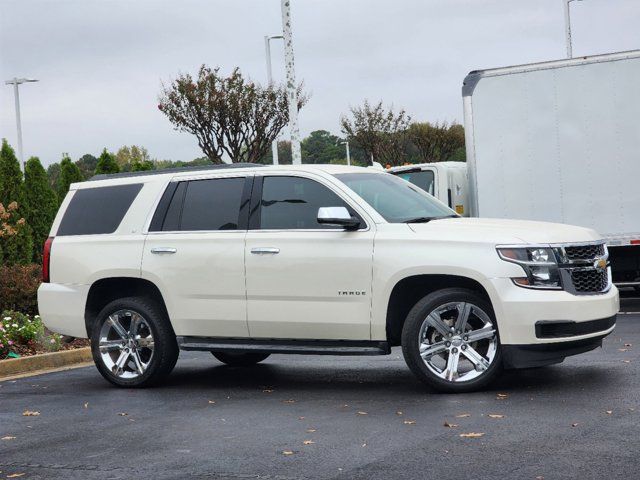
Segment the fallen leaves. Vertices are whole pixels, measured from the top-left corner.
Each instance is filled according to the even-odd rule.
[[[368,413],[363,411],[358,411],[357,414],[360,415],[368,415]]]
[[[508,398],[508,394],[500,393],[498,393],[496,399],[500,400],[504,400],[504,399]]]
[[[401,416],[403,415],[403,412],[401,411],[396,411],[396,415]]]
[[[312,433],[316,432],[316,429],[312,428],[310,428],[305,431],[308,433]]]
[[[622,360],[623,363],[627,363],[627,364],[631,363],[630,360]]]
[[[604,412],[608,415],[610,415],[614,412],[611,410],[607,410]]]
[[[12,440],[16,438],[15,436],[5,436],[0,439],[5,441],[8,440]]]
[[[459,414],[454,417],[458,418],[466,418],[471,416],[471,414],[467,413],[461,413],[463,414]]]
[[[305,445],[311,445],[316,443],[312,440],[304,440],[303,443]]]
[[[576,423],[572,423],[571,426],[575,428],[575,427],[579,426],[579,423],[575,422]]]
[[[208,400],[208,404],[214,404],[217,403],[213,400]]]
[[[494,419],[501,419],[505,417],[505,415],[501,414],[488,414],[488,417]]]
[[[415,425],[416,423],[416,421],[414,420],[404,420],[403,424],[408,425]]]
[[[25,475],[25,473],[16,473],[14,474],[10,474],[5,478],[16,478],[21,477]]]
[[[459,434],[460,437],[465,438],[479,438],[484,436],[485,434],[486,433],[476,432],[471,432],[467,433],[463,433]]]
[[[291,399],[287,400],[284,400],[283,403],[287,404],[291,404],[295,403],[295,400]]]
[[[444,422],[444,427],[451,428],[456,428],[460,425],[457,424],[454,424],[447,421]]]
[[[632,344],[630,343],[626,343],[625,342],[624,347],[632,347]]]
[[[85,402],[83,406],[84,409],[88,409],[89,403],[87,402]]]
[[[36,411],[25,410],[22,415],[25,416],[39,416],[40,414],[40,412]]]
[[[128,413],[124,412],[121,412],[117,414],[120,416],[124,416],[122,417],[127,416],[128,416]]]
[[[294,452],[290,450],[285,450],[281,452],[283,456],[284,455],[287,456],[295,454],[294,453]]]
[[[263,393],[273,393],[274,390],[272,389],[263,389]]]

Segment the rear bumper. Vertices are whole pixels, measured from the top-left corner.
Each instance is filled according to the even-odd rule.
[[[83,285],[67,285],[52,283],[42,283],[38,290],[38,305],[39,313],[44,323],[48,329],[54,332],[69,336],[83,338],[87,337],[84,315],[89,286]]]
[[[506,345],[502,346],[503,364],[505,368],[527,368],[536,367],[554,364],[562,362],[566,357],[586,352],[602,346],[602,339],[609,333],[590,338],[578,340],[574,340],[558,343],[527,345]]]

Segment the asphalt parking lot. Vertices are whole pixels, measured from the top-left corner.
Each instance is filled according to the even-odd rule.
[[[386,357],[311,357],[274,355],[257,367],[245,369],[225,367],[207,353],[182,353],[176,369],[165,387],[145,390],[123,390],[109,386],[92,366],[0,383],[0,478],[57,479],[205,478],[210,479],[415,479],[438,478],[509,479],[638,478],[640,410],[640,314],[620,315],[616,331],[605,342],[604,348],[566,360],[562,365],[505,374],[488,392],[460,395],[442,395],[425,389],[409,372],[398,349]],[[460,436],[468,433],[484,434],[473,439]],[[26,411],[39,412],[39,416],[23,416]]]

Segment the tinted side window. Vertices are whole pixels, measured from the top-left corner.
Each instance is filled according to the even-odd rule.
[[[354,215],[352,209],[338,196],[326,187],[315,181],[299,177],[284,177],[266,176],[263,181],[262,192],[262,198],[260,210],[260,224],[262,229],[311,229],[336,228],[332,226],[319,224],[317,220],[318,209],[322,207],[329,207],[344,206]]]
[[[182,211],[184,196],[188,182],[180,182],[177,186],[174,192],[162,224],[162,230],[167,231],[176,231],[180,229],[180,218]]]
[[[190,181],[187,186],[180,223],[180,230],[186,231],[209,230],[234,230],[238,229],[239,218],[243,189],[245,182],[245,178],[224,178],[220,179],[213,179]]]
[[[106,234],[115,232],[126,213],[142,187],[142,183],[123,185],[80,189],[75,192],[64,214],[57,232],[57,236],[101,234]]]

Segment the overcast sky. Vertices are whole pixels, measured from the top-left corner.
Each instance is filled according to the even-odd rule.
[[[253,79],[263,82],[266,76],[263,35],[281,33],[280,0],[0,0],[0,72],[2,81],[15,76],[34,77],[42,81],[20,87],[25,156],[38,155],[45,165],[59,160],[63,151],[76,159],[84,153],[98,154],[104,146],[113,151],[124,145],[144,145],[155,158],[187,161],[202,155],[192,135],[175,132],[156,106],[161,81],[169,81],[179,72],[196,72],[201,63],[221,67],[225,73],[238,66]],[[562,0],[292,0],[293,31],[297,79],[303,80],[313,96],[299,117],[303,135],[320,128],[339,134],[339,116],[353,106],[366,99],[402,106],[418,121],[462,120],[461,83],[470,70],[563,58],[565,51]],[[575,56],[587,55],[640,48],[640,0],[585,0],[571,4]],[[15,111],[12,87],[3,85],[0,94],[0,135],[16,145]],[[273,42],[274,78],[284,80],[282,43]]]

